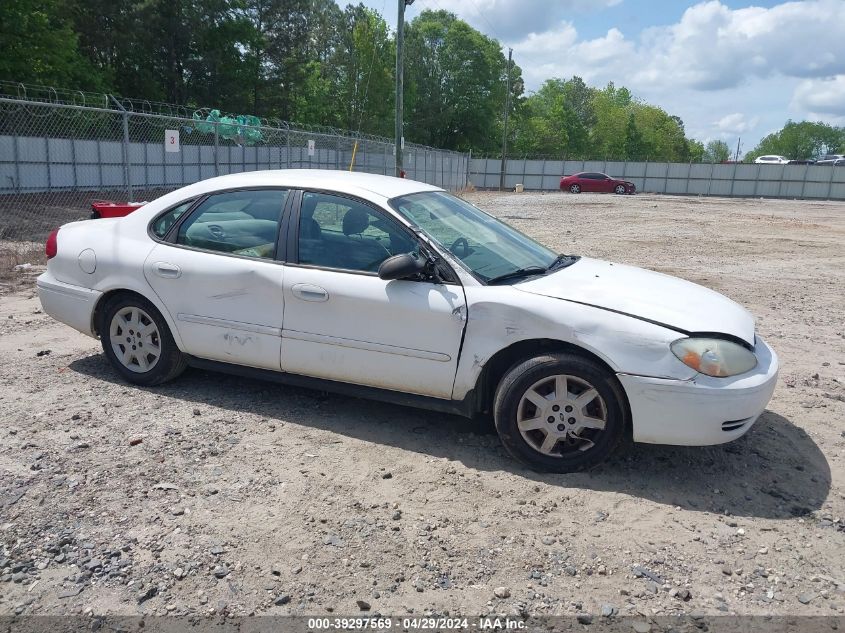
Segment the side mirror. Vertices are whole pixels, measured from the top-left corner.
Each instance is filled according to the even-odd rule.
[[[383,280],[390,280],[405,279],[411,277],[424,271],[428,262],[425,259],[414,253],[398,254],[383,261],[379,267],[378,272],[379,277]]]

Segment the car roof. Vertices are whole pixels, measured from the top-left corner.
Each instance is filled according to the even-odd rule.
[[[358,197],[379,204],[394,197],[428,191],[443,191],[443,189],[423,182],[383,175],[335,170],[305,169],[279,169],[235,173],[203,180],[170,192],[146,204],[125,218],[127,225],[145,224],[162,211],[184,201],[215,192],[235,189],[268,187],[297,188],[324,190]]]
[[[320,169],[278,169],[235,173],[208,179],[195,184],[207,192],[223,189],[264,186],[323,189],[345,193],[361,195],[365,192],[389,199],[398,196],[424,191],[437,191],[441,188],[421,182],[403,178],[367,173]]]

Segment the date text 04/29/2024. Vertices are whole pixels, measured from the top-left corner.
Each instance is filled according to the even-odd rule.
[[[388,617],[353,617],[349,618],[309,618],[307,625],[310,630],[390,630],[394,628],[401,630],[412,631],[429,630],[433,631],[450,630],[523,630],[526,625],[525,621],[517,618],[489,617],[470,618],[460,617],[455,618],[415,617],[394,618]]]

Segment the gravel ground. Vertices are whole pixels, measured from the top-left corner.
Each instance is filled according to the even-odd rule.
[[[461,418],[198,371],[158,389],[130,388],[110,369],[97,343],[42,315],[31,285],[0,298],[0,614],[76,614],[354,614],[368,608],[386,614],[679,614],[842,614],[845,607],[845,437],[845,203],[671,197],[473,193],[466,197],[557,250],[653,268],[707,285],[744,304],[758,317],[759,331],[782,356],[781,378],[769,409],[748,435],[731,444],[703,449],[636,445],[589,474],[537,475],[508,458],[493,435],[478,434]]]

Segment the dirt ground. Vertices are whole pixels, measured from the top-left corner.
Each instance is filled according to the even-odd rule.
[[[358,614],[366,607],[384,614],[642,614],[844,614],[845,599],[845,203],[636,196],[472,193],[466,197],[561,252],[587,255],[657,269],[709,286],[748,307],[758,318],[758,331],[777,351],[783,363],[778,387],[768,410],[746,436],[731,444],[703,449],[636,445],[589,474],[547,475],[528,471],[507,456],[494,435],[478,434],[461,418],[192,370],[174,383],[150,390],[128,386],[109,368],[98,343],[41,314],[31,283],[0,296],[0,614]]]

